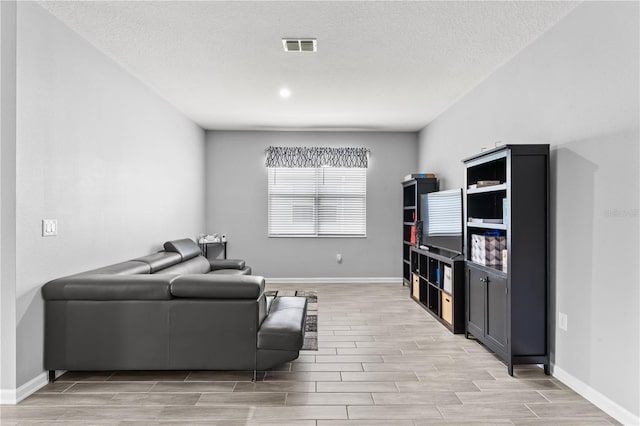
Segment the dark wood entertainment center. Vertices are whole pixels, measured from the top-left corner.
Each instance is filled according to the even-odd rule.
[[[436,178],[417,178],[403,182],[403,284],[410,285],[410,295],[416,302],[445,326],[454,333],[465,333],[464,309],[465,305],[464,290],[464,255],[435,248],[428,250],[420,249],[416,244],[414,232],[417,222],[424,220],[421,216],[419,205],[421,195],[438,191],[438,182]],[[445,270],[448,278],[445,286]]]
[[[411,269],[412,273],[411,288],[411,297],[420,305],[452,332],[457,334],[465,332],[465,317],[464,312],[465,308],[464,287],[464,259],[462,255],[458,255],[442,250],[435,249],[425,250],[413,247],[411,251]]]

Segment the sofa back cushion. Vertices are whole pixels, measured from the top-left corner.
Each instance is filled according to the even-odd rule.
[[[243,276],[231,279],[227,276],[197,274],[199,275],[183,275],[178,277],[172,282],[171,293],[174,297],[187,298],[214,299],[249,299],[256,300],[263,294],[265,285],[263,277],[253,276]]]
[[[134,259],[134,261],[140,262],[148,264],[152,274],[160,270],[179,263],[183,260],[180,254],[173,252],[159,252],[153,254],[141,257]]]
[[[186,238],[184,239],[169,241],[164,243],[164,248],[166,252],[174,252],[180,254],[183,261],[193,258],[200,255],[201,253],[200,247],[191,239]]]
[[[95,275],[80,275],[57,279],[46,283],[41,290],[44,300],[80,300],[103,301],[130,300],[171,300],[172,296],[170,291],[171,283],[177,277],[170,275],[110,275],[99,274]]]
[[[154,273],[156,274],[207,274],[210,270],[210,265],[208,261],[202,256],[198,256],[182,262],[178,264],[160,270]]]
[[[131,260],[110,265],[78,274],[79,275],[97,274],[122,275],[145,274],[149,274],[151,268],[147,263]]]

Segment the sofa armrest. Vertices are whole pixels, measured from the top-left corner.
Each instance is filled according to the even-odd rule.
[[[211,271],[223,269],[235,269],[240,270],[245,267],[245,261],[241,259],[210,259],[209,262],[211,266]]]
[[[180,276],[173,281],[171,287],[171,293],[174,297],[183,298],[218,299],[258,299],[264,290],[264,278],[257,276],[231,275],[209,275],[195,274],[193,275],[184,275]]]
[[[94,275],[79,275],[56,279],[45,284],[42,289],[42,295],[45,300],[89,300],[100,301],[123,300],[168,300],[172,298],[170,292],[171,281],[177,276],[171,275],[114,275],[96,274]]]

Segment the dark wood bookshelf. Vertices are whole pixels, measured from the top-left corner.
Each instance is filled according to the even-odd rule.
[[[505,145],[463,160],[465,165],[465,201],[464,206],[465,240],[465,290],[466,298],[465,317],[467,337],[472,336],[489,348],[507,364],[509,374],[513,375],[513,366],[519,364],[544,364],[545,373],[549,373],[549,145]],[[473,187],[482,180],[500,181],[499,185]],[[502,223],[483,223],[471,222],[471,218],[501,220]]]

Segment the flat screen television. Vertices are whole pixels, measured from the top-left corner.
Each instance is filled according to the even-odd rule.
[[[422,221],[422,236],[420,244],[430,247],[447,250],[457,253],[462,253],[463,249],[463,216],[462,201],[463,197],[461,188],[455,189],[428,193],[420,196],[420,217]]]

